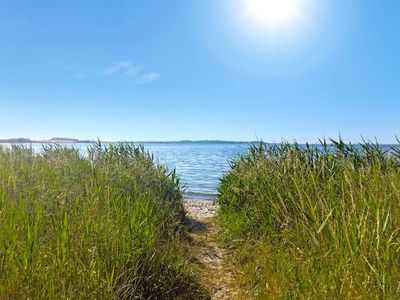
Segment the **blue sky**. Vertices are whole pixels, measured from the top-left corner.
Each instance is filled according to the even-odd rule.
[[[283,138],[314,142],[319,137],[337,137],[339,133],[347,139],[357,141],[362,136],[388,143],[395,141],[395,134],[400,135],[400,2],[396,0],[379,1],[369,0],[308,0],[308,5],[303,7],[301,21],[283,28],[263,30],[241,17],[241,6],[247,0],[219,0],[55,1],[0,1],[0,138],[16,137],[47,138],[58,136],[112,140],[166,140],[199,139],[250,140],[261,138],[267,141],[279,141]]]

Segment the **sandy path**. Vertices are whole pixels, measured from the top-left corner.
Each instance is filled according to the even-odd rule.
[[[195,201],[189,200],[185,202],[185,206],[191,227],[191,236],[193,239],[193,251],[195,258],[200,270],[200,274],[204,284],[208,290],[210,295],[210,299],[237,299],[236,294],[233,289],[234,285],[234,277],[228,263],[230,258],[229,252],[225,249],[218,246],[217,241],[217,228],[214,218],[216,211],[216,206],[211,202]]]

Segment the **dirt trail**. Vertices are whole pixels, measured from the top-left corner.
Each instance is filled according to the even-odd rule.
[[[233,273],[229,266],[230,254],[227,250],[218,246],[217,241],[217,228],[214,218],[217,207],[211,202],[196,201],[188,200],[185,204],[191,228],[191,236],[193,239],[193,251],[196,262],[199,266],[200,271],[203,282],[210,294],[210,299],[237,299],[237,293],[234,289],[234,278]]]

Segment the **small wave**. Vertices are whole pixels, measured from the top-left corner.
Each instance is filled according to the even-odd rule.
[[[217,195],[213,194],[196,192],[185,192],[184,195],[184,199],[188,200],[192,200],[209,201],[214,201],[217,199]]]

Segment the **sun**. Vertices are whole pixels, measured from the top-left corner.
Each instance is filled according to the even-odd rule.
[[[286,26],[296,21],[300,16],[302,11],[303,5],[303,0],[244,0],[243,5],[247,15],[250,20],[257,25],[265,27],[266,26],[270,28],[276,28]]]

